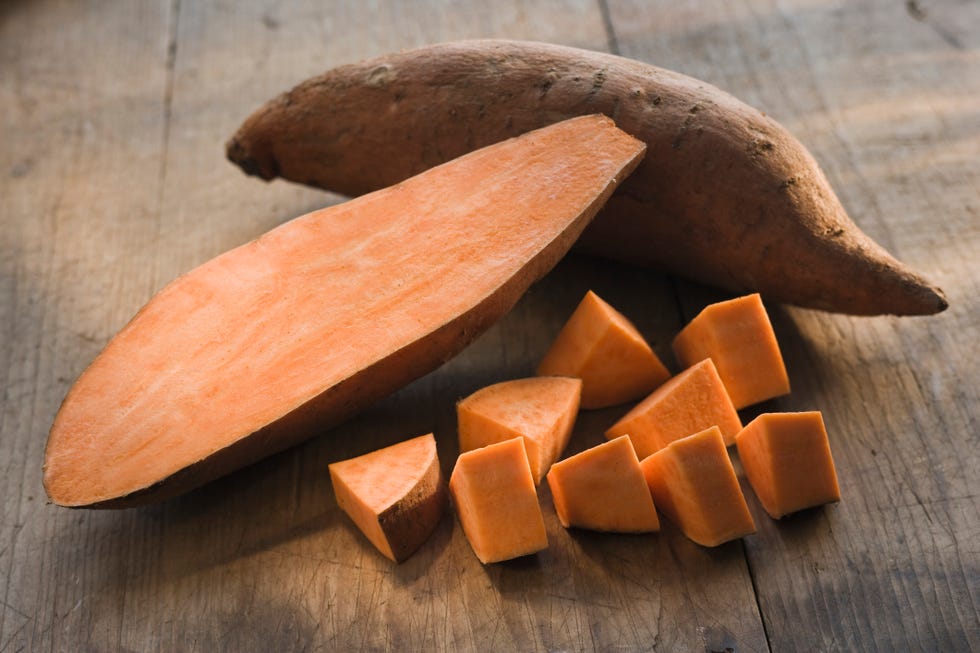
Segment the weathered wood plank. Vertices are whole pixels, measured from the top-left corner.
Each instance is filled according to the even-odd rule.
[[[773,311],[794,388],[794,395],[765,404],[766,410],[824,410],[845,498],[841,504],[774,523],[752,502],[761,533],[745,542],[772,650],[969,650],[980,637],[977,597],[980,592],[977,405],[975,355],[980,313],[978,300],[980,232],[976,201],[980,164],[980,69],[977,46],[978,6],[966,3],[837,3],[759,1],[702,3],[683,12],[644,3],[613,2],[609,14],[623,53],[707,79],[780,119],[814,151],[855,221],[904,260],[927,272],[948,292],[952,307],[946,314],[926,319],[854,319],[790,309]],[[685,286],[680,293],[688,317],[717,294]]]
[[[119,597],[106,597],[104,607],[79,623],[74,620],[101,582],[89,561],[100,560],[110,520],[57,511],[46,505],[40,479],[46,428],[81,361],[91,358],[152,288],[151,277],[140,262],[153,251],[162,188],[159,175],[165,138],[164,106],[169,3],[4,3],[0,13],[0,215],[3,222],[0,249],[0,369],[3,397],[0,407],[0,592],[0,650],[50,649],[69,650],[97,629],[102,637],[123,628]]]

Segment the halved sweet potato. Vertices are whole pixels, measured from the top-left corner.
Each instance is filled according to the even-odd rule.
[[[623,436],[591,448],[555,464],[547,476],[557,514],[563,526],[610,532],[636,533],[658,531],[660,526],[653,500],[640,466],[640,462],[628,437]]]
[[[328,468],[338,505],[383,555],[396,562],[402,562],[412,555],[431,534],[444,514],[448,497],[445,481],[442,476],[434,437],[431,433],[350,459],[331,464]]]
[[[676,440],[714,426],[719,427],[727,445],[734,443],[734,438],[741,429],[741,421],[711,360],[706,359],[672,378],[639,403],[605,432],[608,438],[614,438],[628,433],[641,460]]]
[[[527,457],[524,438],[518,437],[460,454],[450,480],[450,490],[459,520],[473,551],[484,564],[498,562],[535,553],[548,547],[547,535]]]
[[[567,377],[534,377],[506,381],[483,388],[457,403],[458,429],[460,453],[517,437],[523,437],[533,477],[538,485],[551,466],[560,456],[570,438],[579,406],[582,384],[581,380]]]
[[[70,390],[54,422],[46,449],[44,483],[51,501],[66,506],[117,506],[169,497],[319,433],[377,399],[439,366],[495,321],[564,254],[600,206],[643,155],[644,145],[617,129],[609,118],[590,116],[567,121],[476,151],[397,185],[288,222],[256,240],[213,259],[168,285],[112,340]]]
[[[538,375],[560,375],[581,378],[583,383],[581,404],[583,408],[596,409],[620,404],[645,396],[668,379],[670,374],[637,329],[628,319],[590,290],[581,301],[552,344],[537,369]]]
[[[716,426],[673,442],[663,449],[641,461],[641,467],[659,510],[680,527],[687,537],[704,546],[711,547],[753,533],[756,529],[739,484],[720,431]]]

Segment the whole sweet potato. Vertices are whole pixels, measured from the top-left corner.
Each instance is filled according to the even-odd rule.
[[[740,293],[759,291],[771,300],[851,314],[932,314],[947,308],[943,292],[893,258],[852,223],[815,160],[800,142],[771,118],[703,81],[618,56],[540,43],[482,40],[435,45],[340,67],[306,81],[257,110],[227,144],[227,156],[247,172],[268,179],[279,177],[354,196],[384,187],[471,150],[572,116],[600,112],[612,117],[622,129],[647,143],[647,156],[635,174],[622,185],[581,239],[580,248],[591,253],[658,268]]]

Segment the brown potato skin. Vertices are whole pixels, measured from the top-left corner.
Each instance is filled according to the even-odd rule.
[[[767,300],[856,315],[910,315],[938,313],[948,306],[942,291],[889,255],[852,222],[814,159],[799,141],[771,118],[705,82],[622,57],[555,45],[519,41],[477,40],[435,45],[339,67],[306,81],[262,107],[247,119],[227,145],[227,156],[246,172],[267,179],[278,177],[353,196],[387,186],[474,149],[576,115],[602,112],[649,147],[644,162],[613,196],[579,242],[580,251],[661,269],[738,293],[761,292]]]
[[[442,475],[438,459],[434,458],[424,476],[410,492],[396,502],[379,516],[379,522],[394,556],[396,562],[404,562],[429,539],[448,508],[449,502],[448,486]]]

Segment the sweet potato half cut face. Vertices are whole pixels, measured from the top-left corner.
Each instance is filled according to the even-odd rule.
[[[172,496],[319,433],[366,405],[440,365],[511,308],[529,285],[555,265],[616,186],[636,165],[645,147],[600,115],[563,122],[471,153],[387,189],[300,217],[204,264],[169,284],[114,338],[70,390],[50,432],[45,461],[45,486],[52,501],[66,506],[124,505]]]

